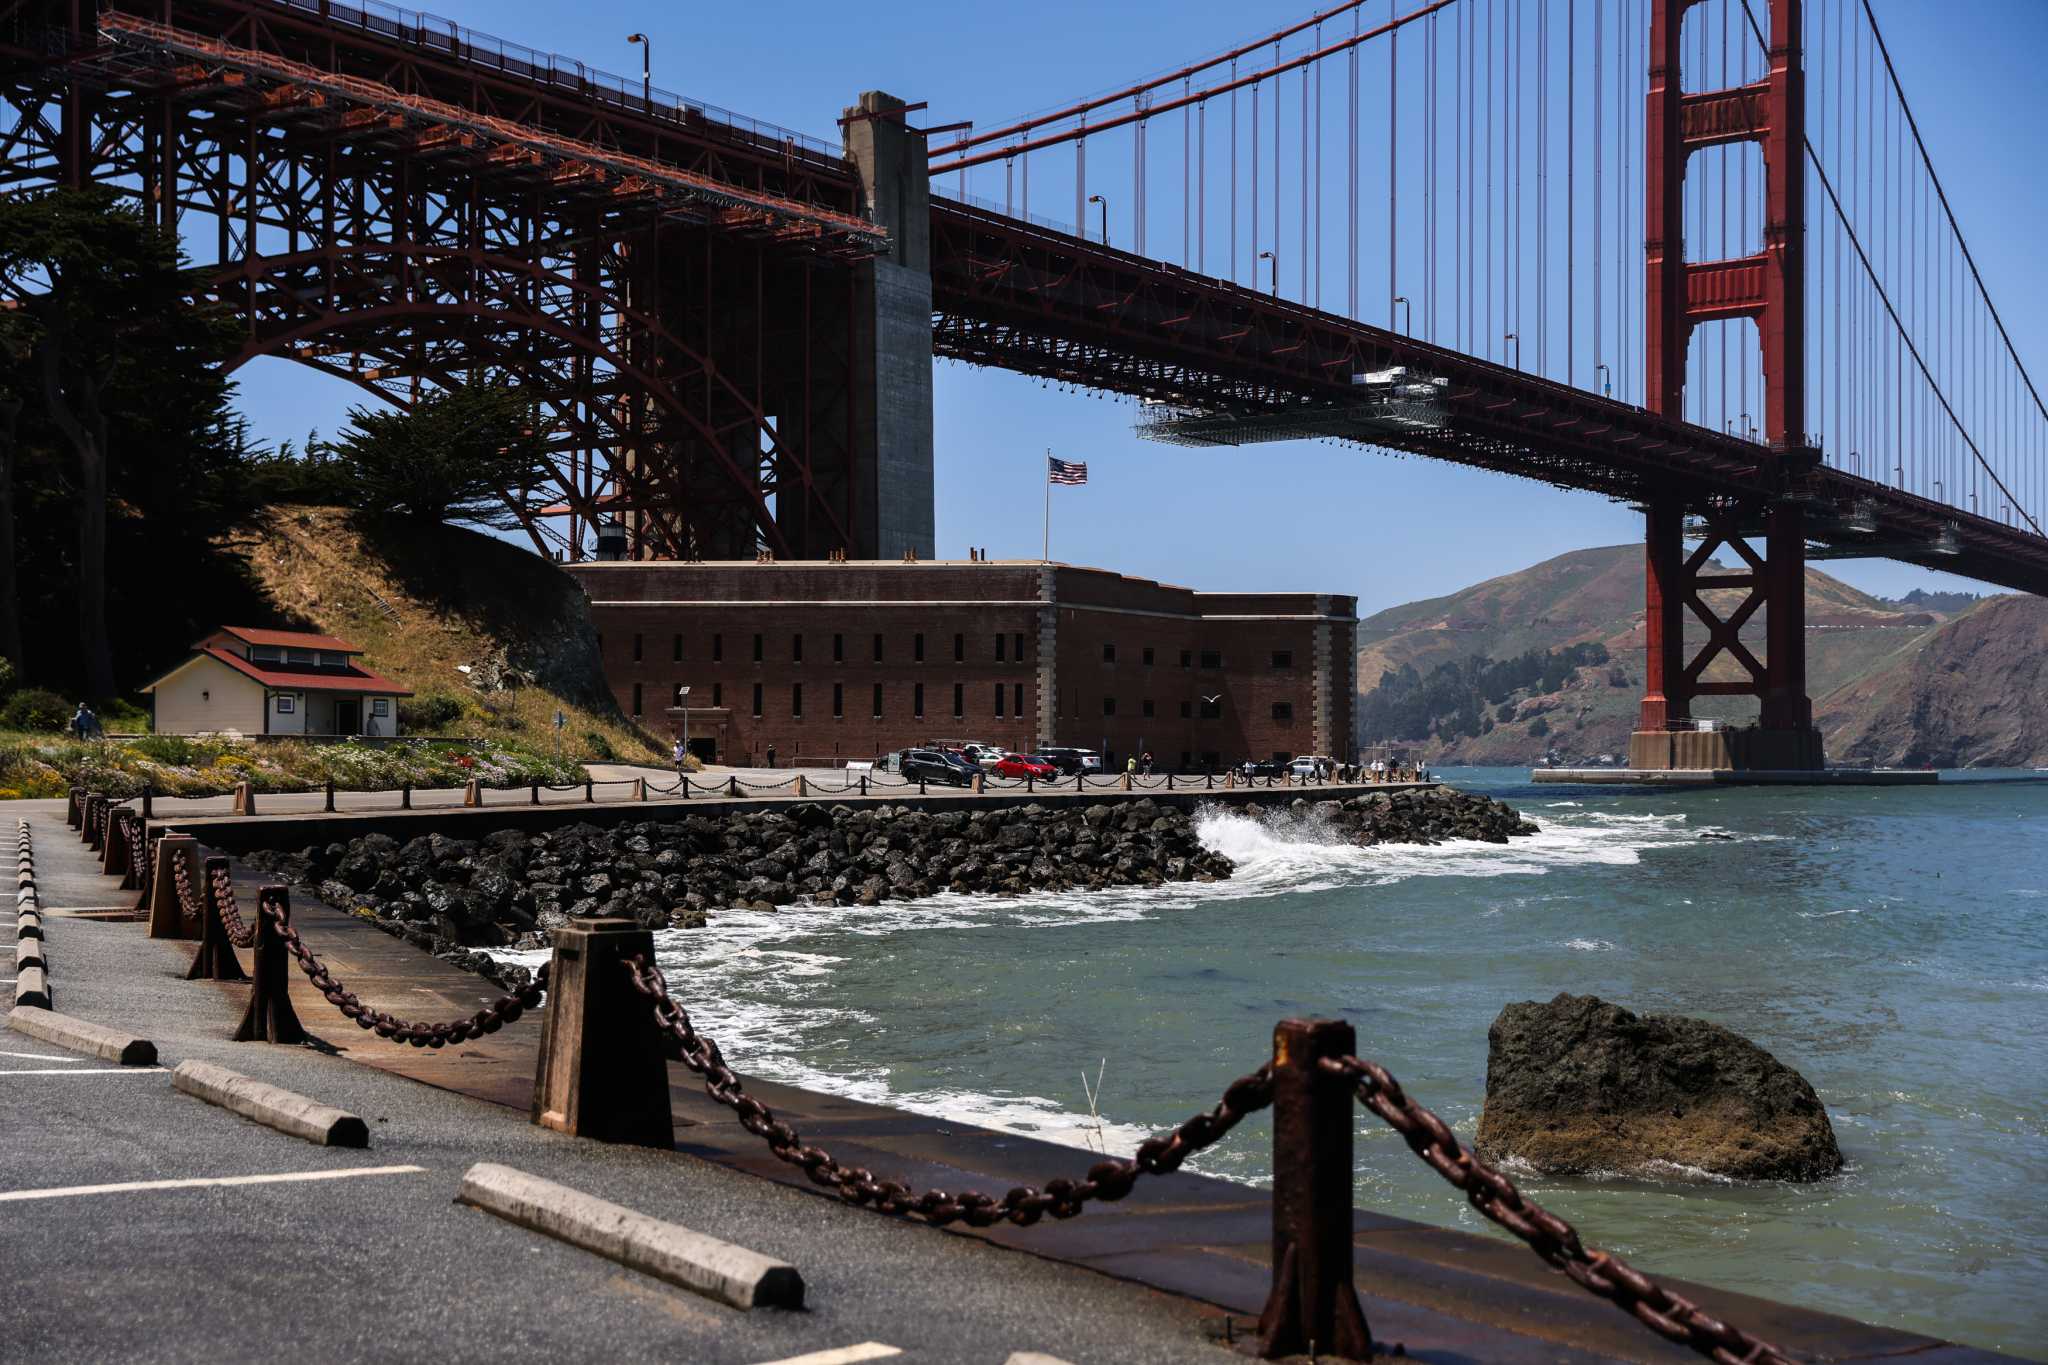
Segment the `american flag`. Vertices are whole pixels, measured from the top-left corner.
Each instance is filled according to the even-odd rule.
[[[1056,485],[1086,485],[1088,474],[1086,462],[1068,462],[1048,456],[1048,483]]]

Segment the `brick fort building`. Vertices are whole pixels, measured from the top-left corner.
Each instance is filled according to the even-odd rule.
[[[1056,745],[1101,749],[1110,768],[1149,750],[1159,767],[1195,771],[1255,758],[1318,754],[1349,762],[1354,756],[1356,599],[1334,594],[1201,592],[1102,570],[1035,561],[680,562],[624,560],[565,564],[590,599],[607,677],[624,712],[653,729],[679,733],[686,713],[691,749],[707,762],[762,765],[772,745],[777,765],[834,765],[940,741],[981,741],[1021,752]]]

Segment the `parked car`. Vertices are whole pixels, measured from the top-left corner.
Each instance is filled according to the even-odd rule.
[[[1249,775],[1256,777],[1275,777],[1284,775],[1290,770],[1287,761],[1283,759],[1270,759],[1266,760],[1246,760],[1249,764]],[[1239,764],[1239,771],[1245,771],[1245,764]]]
[[[1073,747],[1057,746],[1039,750],[1037,756],[1054,765],[1061,774],[1071,776],[1076,774],[1100,772],[1102,765],[1101,757],[1096,751]]]
[[[980,743],[970,743],[962,746],[963,756],[985,769],[992,767],[1006,756],[1006,751],[998,746]]]
[[[903,751],[898,771],[906,779],[940,783],[963,787],[969,786],[979,771],[978,767],[962,759],[938,750],[921,749]]]
[[[1040,756],[1011,753],[1000,757],[992,764],[991,770],[998,776],[1015,780],[1028,778],[1042,780],[1057,776],[1059,771],[1057,767]]]
[[[1313,777],[1319,763],[1327,770],[1334,770],[1335,766],[1334,760],[1322,756],[1302,755],[1296,757],[1288,766],[1288,771],[1291,775],[1299,777]]]

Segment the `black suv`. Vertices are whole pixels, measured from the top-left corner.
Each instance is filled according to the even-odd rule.
[[[965,787],[981,772],[978,766],[940,751],[923,749],[914,749],[903,752],[898,773],[907,780],[933,782]]]

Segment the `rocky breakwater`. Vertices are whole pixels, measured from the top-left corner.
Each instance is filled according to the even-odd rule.
[[[1282,806],[1267,807],[1255,803],[1241,808],[1245,815],[1267,822],[1281,813],[1350,842],[1364,847],[1384,843],[1435,844],[1458,839],[1504,844],[1514,837],[1538,834],[1540,828],[1501,800],[1445,787],[1366,793],[1339,801],[1298,798]]]
[[[1515,1158],[1549,1174],[1668,1173],[1677,1167],[1733,1179],[1814,1180],[1838,1173],[1844,1162],[1825,1109],[1809,1082],[1756,1044],[1713,1022],[1675,1015],[1640,1015],[1592,996],[1559,995],[1548,1003],[1524,1002],[1505,1006],[1489,1030],[1486,1095],[1474,1147],[1489,1162]]]

